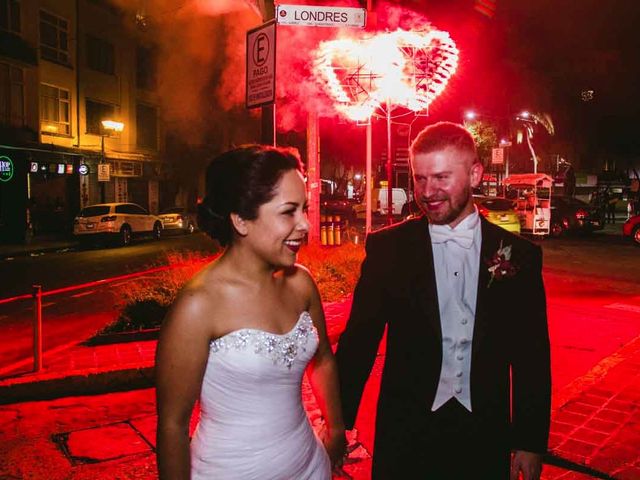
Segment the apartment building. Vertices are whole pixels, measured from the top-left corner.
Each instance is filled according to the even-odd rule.
[[[148,32],[136,25],[135,15],[121,11],[106,0],[0,0],[0,242],[28,241],[32,235],[63,234],[70,231],[73,217],[85,205],[101,202],[132,201],[157,214],[163,171],[164,136],[156,87],[154,45],[150,43]]]

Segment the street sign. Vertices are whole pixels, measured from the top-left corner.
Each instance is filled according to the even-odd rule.
[[[246,108],[253,108],[268,105],[275,102],[276,56],[276,23],[271,21],[247,32],[246,43],[247,47],[246,58]]]
[[[491,164],[496,165],[500,165],[504,164],[504,149],[502,148],[493,148],[492,151],[492,159]]]
[[[99,163],[98,166],[98,181],[101,182],[109,182],[110,180],[110,164],[108,163]]]
[[[87,175],[89,172],[89,167],[88,165],[83,163],[84,164],[80,164],[78,168],[78,173],[81,175]]]
[[[285,25],[317,26],[320,27],[358,27],[363,28],[366,24],[366,8],[324,6],[286,5],[278,5],[276,13],[276,20],[278,24]]]

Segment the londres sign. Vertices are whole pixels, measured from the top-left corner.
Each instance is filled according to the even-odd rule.
[[[364,27],[366,24],[366,11],[364,8],[321,6],[286,5],[277,5],[276,20],[278,24],[285,25],[317,26],[321,27]]]

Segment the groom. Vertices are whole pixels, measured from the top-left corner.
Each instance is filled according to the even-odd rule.
[[[541,248],[484,220],[473,204],[472,189],[480,184],[483,171],[472,136],[460,125],[442,121],[423,130],[411,145],[410,154],[416,200],[425,215],[369,235],[366,247],[367,253],[355,291],[350,319],[340,339],[337,352],[344,417],[347,428],[353,427],[362,394],[386,326],[386,356],[379,394],[372,478],[377,479],[510,479],[539,480],[543,455],[546,451],[550,418],[550,358]]]

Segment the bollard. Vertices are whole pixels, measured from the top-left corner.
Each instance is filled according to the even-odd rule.
[[[32,293],[34,300],[33,335],[34,363],[33,368],[34,372],[38,372],[42,370],[42,289],[41,285],[32,285]]]
[[[334,217],[335,222],[334,231],[334,244],[337,246],[341,245],[341,218],[339,215]]]
[[[328,216],[327,219],[327,245],[333,246],[334,244],[334,229],[333,216]]]
[[[320,220],[321,227],[320,228],[320,235],[321,245],[327,245],[327,232],[326,219],[325,215],[321,215]]]

